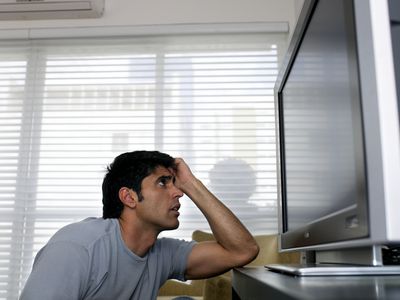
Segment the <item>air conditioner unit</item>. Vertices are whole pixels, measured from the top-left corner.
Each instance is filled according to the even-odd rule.
[[[104,0],[0,0],[0,20],[27,20],[50,19],[62,19],[91,18],[97,18],[102,16],[104,9]]]

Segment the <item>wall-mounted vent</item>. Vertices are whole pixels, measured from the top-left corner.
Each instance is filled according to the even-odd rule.
[[[0,0],[0,20],[27,20],[50,19],[62,19],[91,18],[97,18],[103,16],[104,6],[104,0]]]

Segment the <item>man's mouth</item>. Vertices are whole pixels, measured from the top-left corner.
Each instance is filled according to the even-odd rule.
[[[180,204],[174,204],[176,205],[172,206],[170,210],[179,216],[180,212],[179,214]]]

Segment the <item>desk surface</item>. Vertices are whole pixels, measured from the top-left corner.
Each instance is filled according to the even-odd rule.
[[[232,284],[235,291],[241,300],[252,299],[250,300],[263,299],[287,299],[310,300],[314,299],[327,300],[338,299],[342,300],[351,299],[400,299],[400,276],[335,276],[297,277],[276,273],[268,270],[263,267],[246,267],[234,269]]]

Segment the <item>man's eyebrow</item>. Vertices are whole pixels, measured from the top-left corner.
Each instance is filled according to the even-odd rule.
[[[157,182],[164,181],[168,181],[172,180],[175,181],[175,177],[171,175],[163,175],[159,177],[158,176]]]

